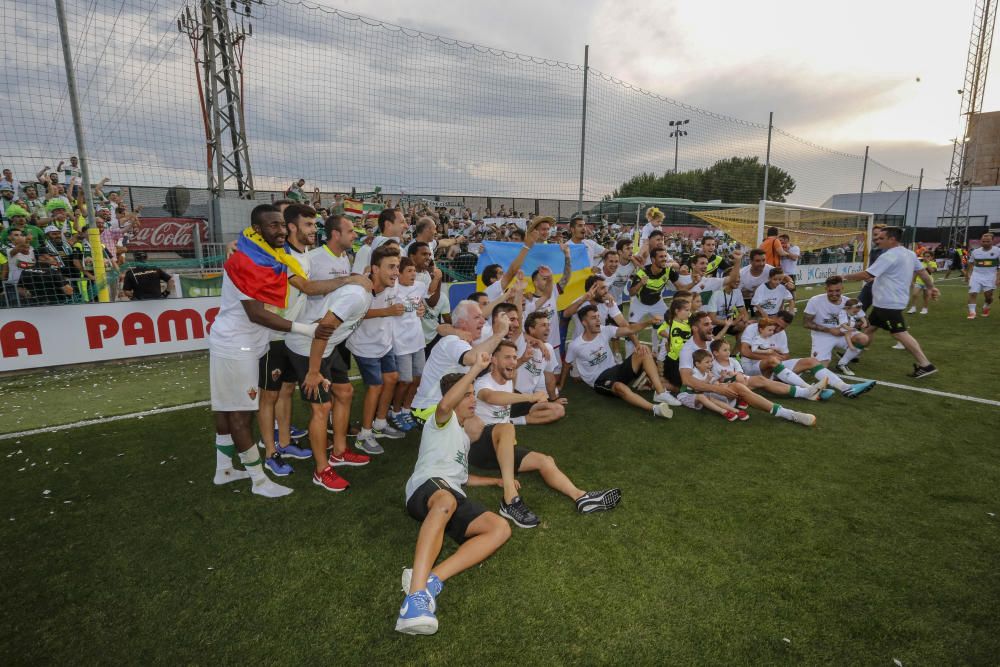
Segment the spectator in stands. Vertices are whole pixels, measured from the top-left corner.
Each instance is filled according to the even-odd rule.
[[[8,270],[5,286],[8,302],[12,305],[16,305],[29,296],[24,290],[17,287],[23,271],[34,266],[36,262],[36,256],[27,234],[19,228],[10,229],[8,238],[11,246],[6,252]]]
[[[287,198],[299,203],[305,203],[307,199],[303,189],[306,183],[305,179],[301,178],[292,183],[289,188],[285,191],[285,195]]]
[[[14,199],[15,194],[13,185],[4,183],[0,183],[0,214],[5,222],[10,219],[6,209],[15,204]]]
[[[30,216],[27,210],[17,204],[12,204],[6,208],[10,223],[10,227],[0,233],[0,246],[8,242],[9,234],[15,229],[23,232],[29,239],[30,245],[36,250],[40,248],[43,241],[44,234],[42,229],[28,222]]]
[[[170,294],[172,287],[172,276],[160,268],[147,263],[147,253],[142,250],[133,252],[134,264],[126,270],[124,275],[123,292],[132,300],[147,300],[165,298]],[[166,283],[164,287],[161,283]]]
[[[82,174],[79,164],[77,156],[70,156],[68,166],[64,160],[59,162],[56,171],[60,172],[63,176],[63,183],[67,189],[73,184],[81,182]]]
[[[23,204],[25,209],[37,220],[45,216],[44,200],[39,197],[36,185],[30,184],[24,187],[24,195]]]
[[[48,225],[44,230],[44,240],[41,246],[41,251],[43,252],[54,261],[53,266],[58,266],[67,279],[71,279],[75,276],[65,269],[71,266],[72,244],[68,242],[58,227],[54,225]]]
[[[8,187],[16,193],[21,190],[21,183],[15,179],[11,170],[9,169],[3,169],[2,174],[2,178],[0,178],[0,187]]]

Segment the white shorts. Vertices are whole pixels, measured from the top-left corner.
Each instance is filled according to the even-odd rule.
[[[697,394],[686,392],[680,392],[677,396],[682,405],[688,408],[696,410],[701,410],[703,407],[696,399]]]
[[[834,349],[847,350],[847,345],[844,336],[834,336],[830,334],[818,332],[812,332],[812,356],[821,362],[826,362],[832,359],[832,354]]]
[[[746,358],[741,358],[740,362],[743,369],[744,374],[748,376],[755,376],[761,374],[760,365],[760,361]]]
[[[647,317],[655,314],[661,318],[665,316],[667,308],[665,303],[661,300],[655,304],[648,306],[637,301],[630,302],[628,317],[628,322],[638,322]]]
[[[996,286],[996,278],[981,279],[983,278],[978,279],[973,276],[969,283],[969,288],[968,290],[969,294],[975,294],[994,290]]]
[[[210,353],[210,379],[211,409],[217,412],[232,412],[257,411],[259,403],[258,372],[259,361],[255,359],[232,359],[221,357]]]

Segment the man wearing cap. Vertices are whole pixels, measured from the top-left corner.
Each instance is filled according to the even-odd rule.
[[[41,253],[52,258],[51,265],[59,267],[64,275],[69,281],[76,277],[71,265],[72,249],[72,244],[65,239],[60,229],[53,223],[44,228],[44,239],[40,249]]]
[[[32,224],[28,224],[29,212],[19,205],[13,203],[6,207],[6,214],[10,221],[10,227],[0,232],[0,245],[7,244],[10,232],[15,229],[21,230],[24,234],[28,236],[30,245],[35,249],[39,249],[44,237],[43,230]]]
[[[9,220],[10,216],[7,212],[7,208],[15,204],[14,199],[15,192],[13,186],[9,184],[0,183],[0,215],[4,221]]]
[[[171,282],[172,276],[160,268],[147,263],[147,253],[143,251],[134,251],[134,263],[124,274],[123,292],[132,300],[144,300],[165,298],[171,292]],[[166,283],[165,289],[161,286],[161,282]]]

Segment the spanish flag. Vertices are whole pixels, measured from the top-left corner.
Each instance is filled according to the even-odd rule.
[[[364,202],[360,200],[350,199],[343,200],[344,212],[348,215],[360,216],[364,214],[365,210]]]
[[[570,244],[570,263],[571,273],[566,288],[558,298],[558,308],[563,309],[585,293],[584,282],[592,273],[587,247],[582,244]],[[522,265],[521,269],[530,282],[530,275],[541,266],[546,266],[553,272],[556,283],[560,280],[565,263],[563,252],[558,244],[540,243],[534,245],[529,251]],[[485,241],[476,267],[477,277],[477,289],[483,289],[482,272],[489,265],[498,264],[506,270],[523,247],[521,243]]]
[[[280,308],[286,307],[287,303],[289,273],[307,279],[308,277],[297,260],[284,250],[271,247],[252,227],[247,227],[237,241],[236,251],[225,261],[224,270],[237,288],[246,295],[264,303]]]

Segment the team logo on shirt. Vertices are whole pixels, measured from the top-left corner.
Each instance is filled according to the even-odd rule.
[[[277,382],[281,376],[282,374],[282,370],[280,369],[275,369],[271,371],[271,377],[272,381]]]
[[[608,357],[607,349],[601,349],[593,352],[589,360],[588,361],[588,365],[592,367],[602,364]]]
[[[257,396],[257,387],[253,387],[249,389],[248,388],[247,393],[251,400],[256,400]]]
[[[456,451],[455,456],[455,462],[462,465],[466,465],[466,457],[464,451]]]

